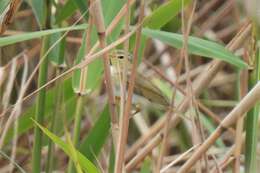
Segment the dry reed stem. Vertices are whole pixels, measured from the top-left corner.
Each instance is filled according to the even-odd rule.
[[[72,67],[66,71],[59,75],[49,81],[44,85],[43,85],[28,95],[24,97],[23,101],[24,101],[30,98],[41,90],[45,88],[56,81],[57,80],[68,75],[72,75],[70,74],[75,70],[83,68],[95,60],[101,57],[103,54],[108,52],[115,48],[117,46],[123,43],[123,42],[131,37],[141,25],[137,26],[136,26],[131,32],[124,36],[123,36],[109,45],[107,46],[103,49],[92,55],[89,55],[87,59],[84,60],[80,63]]]
[[[161,151],[160,151],[156,166],[155,171],[157,173],[159,173],[162,166],[163,160],[163,158],[166,152],[168,142],[168,138],[170,129],[170,121],[174,112],[173,110],[175,97],[177,92],[176,89],[174,89],[171,100],[170,109],[170,110],[166,115],[166,121],[162,134],[163,132],[163,137],[162,142]],[[178,82],[178,78],[180,71],[181,70],[177,70],[179,71],[177,77],[177,84]]]
[[[189,149],[183,153],[177,158],[171,162],[163,168],[161,169],[160,173],[164,173],[166,171],[171,167],[177,163],[189,154],[192,150],[196,149],[199,145],[198,144],[194,146]]]
[[[127,53],[129,50],[129,40],[126,40],[124,43],[124,48],[125,54],[123,66],[122,73],[121,96],[121,101],[120,105],[121,109],[120,117],[122,117],[124,112],[125,107],[125,103],[126,95],[125,96],[126,90],[127,77],[128,69],[127,61],[128,57]],[[126,6],[125,23],[124,34],[127,35],[130,31],[130,4],[131,4],[130,0],[129,0],[126,2]]]
[[[194,19],[193,21],[195,22],[201,18],[209,12],[211,8],[212,8],[218,3],[216,2],[220,2],[217,0],[212,0],[207,3],[195,14]]]
[[[200,74],[203,70],[208,67],[210,63],[203,65],[201,65],[195,68],[190,70],[190,78],[193,78]],[[188,74],[186,73],[182,74],[179,78],[179,84],[180,84],[184,83],[187,79]]]
[[[197,99],[196,101],[201,111],[208,115],[216,124],[220,124],[221,123],[221,119],[219,117],[221,116],[217,115],[199,101]],[[229,133],[233,136],[235,136],[235,130],[231,127],[227,129]]]
[[[29,76],[27,81],[26,81],[24,85],[25,91],[21,94],[24,94],[20,97],[22,97],[22,103],[25,99],[26,101],[26,96],[25,96],[27,88],[28,90],[29,84],[30,84],[39,68],[46,58],[48,54],[58,43],[60,41],[64,38],[69,31],[66,31],[54,44],[50,46],[50,47],[41,58],[40,60],[32,72]],[[7,121],[5,128],[0,140],[0,148],[1,148],[4,142],[4,141],[7,131],[9,128],[14,118],[13,117],[15,113],[15,105],[13,110],[12,111],[10,116]],[[80,21],[83,16],[83,14],[73,25],[73,26]],[[43,84],[40,88],[43,89],[45,88]],[[36,90],[40,90],[39,88]],[[9,110],[10,106],[9,108],[6,110]],[[3,115],[2,113],[1,116]]]
[[[221,148],[213,147],[209,149],[208,152],[209,157],[212,157],[212,159],[214,155],[218,155],[227,153],[226,152],[226,149],[225,148]],[[167,164],[168,164],[179,158],[183,153],[178,153],[178,154],[167,156],[164,158],[164,163]],[[183,158],[179,160],[184,163],[187,159],[188,160],[193,153],[192,152],[188,154],[184,157],[181,157]],[[199,144],[198,146],[200,146]]]
[[[11,65],[10,68],[11,68],[10,70],[9,77],[7,83],[5,87],[5,91],[2,98],[3,112],[4,114],[6,111],[6,109],[10,103],[11,94],[14,84],[17,71],[17,58],[16,58],[12,59],[12,60],[10,64]],[[3,122],[4,119],[1,119],[0,122],[0,133],[2,132]],[[18,57],[20,56],[19,54]]]
[[[163,79],[169,83],[174,87],[179,90],[182,94],[186,94],[186,91],[183,90],[179,84],[179,78],[177,83],[177,81],[174,81],[164,74],[164,72],[157,67],[156,67],[153,65],[148,61],[144,59],[143,62],[149,67],[157,74]]]
[[[225,74],[220,74],[215,77],[212,81],[209,86],[210,88],[222,86],[225,84],[230,83],[234,83],[236,81],[237,77],[237,75],[235,74],[229,74],[223,73]]]
[[[41,47],[41,45],[39,44],[37,45],[31,49],[29,51],[25,50],[21,53],[15,57],[13,57],[17,59],[17,69],[19,69],[24,63],[24,58],[20,58],[23,57],[20,55],[26,56],[28,59],[28,61],[36,55],[39,51]],[[12,60],[5,65],[6,66],[0,67],[2,70],[0,76],[0,85],[1,87],[3,83],[8,76],[7,74],[9,73],[12,65]],[[7,107],[6,107],[2,113],[1,111],[0,118],[4,116],[13,106],[14,105]],[[5,102],[7,102],[6,100]],[[27,55],[24,55],[25,54]]]
[[[143,60],[145,64],[153,70],[163,79],[174,87],[186,97],[186,91],[183,90],[179,85],[179,80],[178,78],[178,83],[177,83],[176,83],[167,77],[159,68],[154,66],[149,62],[147,60]],[[194,99],[194,101],[198,106],[200,110],[201,110],[209,116],[212,120],[218,124],[222,121],[221,120],[218,115],[217,115],[209,109],[202,103],[201,104],[200,100]],[[234,137],[235,133],[235,130],[232,128],[228,128],[228,130]],[[216,78],[211,82],[213,83]],[[205,68],[204,66],[202,69]],[[207,63],[206,67],[208,65]],[[228,77],[230,77],[229,74]],[[186,77],[186,72],[185,75]],[[232,77],[234,76],[233,74]]]
[[[12,111],[5,124],[5,126],[1,132],[0,143],[0,148],[1,150],[3,146],[5,141],[5,137],[9,128],[14,120],[17,119],[21,111],[22,99],[26,91],[26,87],[27,88],[25,84],[26,83],[27,71],[28,70],[27,63],[28,59],[29,58],[25,55],[24,54],[24,58],[27,59],[27,60],[24,61],[25,63],[24,71],[23,76],[21,91],[20,90],[19,96],[14,106],[14,109]]]
[[[23,56],[24,52],[21,53],[23,54],[20,54],[11,60],[10,65],[10,71],[7,83],[5,87],[5,91],[2,98],[3,107],[4,111],[8,106],[10,99],[11,94],[14,84],[16,76],[17,70],[17,58],[19,58],[19,56]]]
[[[12,143],[12,147],[11,160],[15,161],[16,156],[18,136],[18,129],[19,121],[17,119],[20,114],[21,114],[22,108],[22,98],[26,90],[24,86],[28,73],[28,57],[24,56],[23,56],[24,62],[24,67],[22,76],[21,87],[19,93],[18,99],[16,104],[14,118],[14,134]],[[9,172],[13,172],[14,166],[11,162],[9,165]]]
[[[160,119],[156,122],[157,123],[153,125],[153,128],[150,128],[148,132],[149,133],[147,133],[143,135],[128,149],[126,153],[125,160],[126,162],[130,161],[131,158],[137,153],[138,149],[140,149],[144,144],[144,143],[149,141],[149,139],[153,138],[157,133],[159,128],[160,129],[161,129],[165,120],[165,119],[162,118]]]
[[[123,65],[119,67],[119,63],[117,68],[121,68],[119,70],[119,74],[120,92],[120,103],[119,120],[120,118],[119,124],[123,124],[123,119],[125,108],[126,95],[127,83],[127,75],[129,68],[127,62],[128,64],[128,54],[127,56],[129,49],[129,39],[127,39],[123,44],[125,55],[124,53]],[[127,35],[130,31],[130,0],[128,0],[126,3],[125,23],[124,30],[124,35]],[[117,140],[119,136],[119,133],[117,133]],[[116,148],[118,147],[117,144],[119,143],[116,143]],[[118,130],[117,128],[117,132],[119,132]]]
[[[194,1],[191,14],[189,18],[188,19],[187,26],[185,26],[185,23],[184,10],[182,10],[182,32],[184,36],[184,41],[183,45],[182,52],[185,62],[185,70],[187,74],[186,83],[187,93],[187,97],[191,99],[190,100],[189,104],[193,111],[194,109],[195,116],[191,116],[192,134],[191,136],[193,145],[195,145],[199,144],[204,140],[203,127],[202,127],[198,113],[198,108],[195,100],[195,96],[192,84],[191,85],[190,70],[190,65],[188,51],[188,39],[193,21],[193,17],[195,10],[197,2],[198,1]],[[196,173],[201,173],[202,171],[201,161],[196,162]],[[208,169],[208,163],[206,155],[204,158],[205,160],[206,169]]]
[[[127,172],[131,172],[136,166],[138,164],[155,148],[160,142],[161,141],[163,136],[160,134],[157,135],[148,143],[146,147],[136,154],[136,156],[130,161],[126,164],[126,170]]]
[[[119,137],[116,152],[115,173],[121,173],[123,169],[124,165],[125,151],[127,142],[128,132],[129,123],[129,119],[131,112],[132,103],[132,99],[137,71],[138,61],[138,53],[141,41],[142,27],[142,26],[137,29],[136,34],[135,41],[135,45],[133,53],[133,61],[130,78],[129,80],[129,84],[127,96],[127,101],[126,99],[124,114],[122,118],[122,123],[119,124]],[[143,22],[145,5],[145,0],[141,0],[140,5],[140,11],[138,19],[138,24],[141,26]]]
[[[83,68],[95,60],[103,55],[103,54],[108,52],[113,49],[117,46],[121,44],[130,38],[136,31],[140,26],[141,28],[141,24],[139,25],[138,25],[134,28],[128,33],[104,48],[105,49],[103,49],[96,53],[91,55],[98,47],[100,43],[96,43],[91,49],[89,54],[85,56],[85,60],[77,65],[74,66],[69,69],[62,74],[56,77],[48,82],[40,88],[39,88],[24,98],[24,100],[28,99],[29,98],[33,95],[40,91],[42,89],[46,87],[60,78],[72,73],[74,70]],[[124,15],[126,10],[126,6],[124,6],[108,27],[106,31],[106,35],[110,34],[113,30],[116,25]],[[130,0],[131,4],[133,4],[134,0]],[[39,62],[37,66],[41,63]],[[74,24],[77,23],[76,21]]]
[[[237,120],[236,126],[236,130],[235,145],[234,157],[233,170],[234,173],[239,173],[240,171],[240,157],[242,146],[242,138],[241,138],[243,131],[244,123],[244,119],[245,118],[241,117]],[[247,70],[242,70],[240,76],[240,94],[239,94],[241,98],[245,96],[248,91],[248,70],[246,69]],[[245,58],[244,56],[244,59],[248,62]]]
[[[124,36],[120,38],[119,39],[108,46],[107,46],[105,51],[103,50],[102,52],[102,50],[93,55],[89,55],[90,53],[85,57],[85,61],[79,64],[74,66],[58,76],[48,82],[44,85],[34,91],[30,94],[24,97],[23,100],[24,101],[31,97],[57,80],[70,74],[75,70],[78,69],[83,68],[90,63],[95,59],[103,55],[103,53],[105,53],[109,51],[120,44],[126,40],[135,33],[135,32],[141,25],[137,26],[131,31],[131,32]],[[126,11],[126,5],[125,5],[114,19],[108,27],[106,33],[107,34],[111,33],[116,25],[124,15]],[[28,82],[25,84],[28,85],[30,83],[37,71],[39,67],[43,60],[43,58],[36,66],[31,74],[28,79]],[[47,55],[53,47],[57,44],[59,40],[63,39],[63,37],[70,31],[66,31],[63,36],[54,44],[51,47],[47,52],[45,56],[46,57]],[[72,25],[73,26],[76,24],[83,18],[84,14]],[[98,42],[92,49],[92,52],[95,47],[98,48],[99,44]],[[135,0],[130,0],[131,6]],[[1,113],[0,117],[3,116]],[[10,108],[9,106],[8,111]]]
[[[188,86],[187,90],[188,97],[193,95],[192,87],[191,85],[189,61],[188,53],[188,45],[187,47],[188,41],[188,36],[190,32],[192,22],[195,9],[196,5],[196,0],[192,6],[192,10],[191,14],[188,19],[187,26],[185,25],[184,14],[184,6],[182,3],[182,30],[184,37],[184,41],[183,46],[181,50],[182,57],[180,58],[183,58],[185,63],[185,68],[187,75],[187,86]],[[170,129],[170,121],[172,117],[174,112],[172,108],[174,107],[174,102],[177,91],[176,92],[176,88],[173,92],[171,100],[170,109],[169,113],[166,114],[166,122],[163,131],[163,138],[161,148],[157,162],[155,170],[156,173],[159,173],[162,166],[163,160],[163,158],[166,152],[168,140],[168,137]],[[180,60],[179,67],[177,70],[177,77],[176,82],[178,85],[178,78],[181,72],[182,62]]]
[[[198,34],[199,36],[203,35],[206,31],[212,28],[218,24],[223,18],[226,15],[230,12],[233,7],[235,2],[233,1],[235,0],[228,0],[230,1],[226,1],[224,5],[222,5],[218,11],[207,19],[201,26],[199,31]]]
[[[236,146],[234,145],[236,144],[233,144],[223,157],[217,164],[218,167],[222,167],[223,169],[223,165],[226,165],[227,167],[226,162],[228,162],[233,155],[235,151]],[[245,133],[243,133],[241,139],[242,137],[242,146],[244,145],[245,139]],[[215,168],[213,168],[210,173],[219,173],[216,171],[219,171]]]
[[[68,75],[72,75],[71,74],[74,70],[83,68],[95,60],[101,57],[103,54],[108,52],[113,49],[117,46],[123,43],[123,42],[131,37],[141,25],[138,25],[130,31],[128,34],[123,36],[106,47],[98,52],[92,55],[88,55],[87,57],[89,57],[82,62],[72,67],[66,71],[49,81],[44,85],[43,85],[23,98],[23,102],[24,101],[30,98],[41,90],[45,88],[56,81],[57,80]],[[41,63],[42,62],[39,62],[32,73],[28,80],[27,85],[31,81],[38,68]],[[1,114],[0,117],[4,115],[2,114]],[[8,108],[8,109],[9,110],[11,107]],[[51,46],[54,47],[55,45]],[[63,34],[66,35],[66,34],[67,33]]]
[[[108,96],[108,101],[110,114],[111,118],[112,130],[113,133],[114,143],[117,143],[118,139],[117,138],[117,132],[116,130],[118,126],[118,120],[115,107],[115,100],[113,88],[112,84],[112,80],[110,68],[108,52],[105,52],[103,55],[104,70],[106,91],[107,91]],[[102,48],[103,50],[106,46],[106,31],[102,9],[101,1],[99,0],[94,0],[96,1],[90,0],[92,6],[90,9],[90,11],[97,29],[99,40],[101,50]]]
[[[231,25],[223,29],[216,32],[215,34],[217,38],[217,39],[222,40],[226,38],[235,32],[236,32],[239,27],[237,24],[232,24],[234,25]]]
[[[215,142],[226,129],[227,128],[236,122],[237,119],[243,116],[249,110],[259,101],[260,97],[260,82],[258,82],[254,87],[241,101],[224,119],[221,123],[216,129],[201,145],[194,153],[184,164],[177,173],[187,173],[189,170],[193,165]]]
[[[115,103],[115,99],[113,91],[111,75],[109,62],[109,58],[108,53],[105,52],[103,55],[104,56],[103,61],[104,61],[105,79],[106,83],[106,87],[108,94],[110,111],[112,126],[112,135],[115,143],[118,148],[120,140],[120,131],[118,135],[118,119],[116,114]],[[90,10],[93,14],[94,21],[96,21],[96,24],[99,37],[99,42],[101,48],[105,48],[106,46],[106,42],[105,40],[106,34],[104,22],[101,5],[100,1],[97,1]],[[129,6],[129,2],[127,2],[126,11],[128,11]],[[91,54],[96,49],[92,49],[89,54]],[[121,167],[119,172],[122,172],[123,167]],[[114,26],[118,23],[116,23],[111,26]],[[120,20],[113,20],[117,22]],[[118,162],[119,163],[120,162],[116,161],[116,166]],[[94,17],[94,12],[96,14]],[[117,165],[115,168],[117,169]],[[127,34],[126,32],[125,37]],[[120,126],[119,129],[120,130]]]
[[[125,4],[114,18],[113,20],[107,28],[105,32],[106,32],[105,35],[109,35],[117,25],[123,17],[125,14],[126,16],[127,8],[127,4]],[[95,42],[97,43],[93,46],[88,55],[85,56],[85,60],[87,60],[91,54],[93,54],[99,46],[100,43],[99,42]],[[130,0],[129,4],[130,2],[130,6],[131,5],[136,1],[134,0]]]
[[[204,70],[201,75],[197,77],[193,84],[194,84],[194,94],[197,96],[206,88],[214,77],[224,64],[224,62],[219,60],[213,60],[207,69]],[[143,136],[133,144],[133,146],[129,149],[130,153],[133,153],[137,151],[145,142],[156,134],[161,130],[164,125],[166,121],[166,117],[163,117],[153,125],[150,129],[149,133],[144,136]],[[231,42],[227,46],[230,51],[233,51],[237,49],[243,42],[247,37],[250,33],[252,25],[250,23],[246,23],[241,29]],[[189,98],[184,98],[182,102],[177,111],[178,112],[180,112],[185,113],[188,108]],[[173,127],[177,125],[180,121],[182,119],[177,115],[172,118],[171,123],[172,121],[171,126]]]
[[[215,87],[222,86],[223,84],[235,82],[237,77],[236,74],[232,74],[222,73],[224,74],[220,73],[222,74],[217,74],[217,75],[210,84],[209,86],[210,88]],[[190,76],[192,79],[199,75],[202,71],[206,69],[210,63],[203,65],[201,65],[195,68],[190,71]],[[186,81],[187,75],[185,72],[184,74],[180,76],[179,80],[179,84],[183,84]]]
[[[24,63],[24,59],[22,58],[25,53],[28,58],[28,61],[35,57],[35,56],[39,51],[41,47],[40,43],[39,45],[38,43],[37,45],[29,50],[25,50],[20,53],[17,56],[13,57],[17,59],[17,69],[19,69]],[[11,67],[12,61],[9,61],[5,66],[1,67],[0,67],[2,70],[0,77],[0,87],[2,84],[8,76],[7,73],[9,73]]]

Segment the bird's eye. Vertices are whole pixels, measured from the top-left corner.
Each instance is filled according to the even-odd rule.
[[[119,59],[123,59],[125,57],[123,55],[119,55],[118,57]]]

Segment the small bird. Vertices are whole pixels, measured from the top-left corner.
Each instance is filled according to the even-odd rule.
[[[129,53],[122,50],[115,50],[110,53],[110,60],[111,70],[115,87],[115,93],[119,93],[118,92],[120,88],[120,81],[122,81],[122,75],[124,68],[128,69],[125,69],[127,74],[126,86],[127,88],[129,84],[129,80],[132,64],[132,55]],[[169,102],[166,96],[161,92],[159,88],[154,85],[151,81],[140,73],[138,72],[136,76],[135,84],[134,89],[134,94],[141,96],[145,98],[151,102],[154,103],[164,106],[169,106]]]

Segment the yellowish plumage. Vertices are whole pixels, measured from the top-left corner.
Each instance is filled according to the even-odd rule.
[[[128,81],[132,64],[131,65],[132,55],[121,50],[114,50],[114,51],[110,53],[110,60],[112,75],[116,90],[119,90],[120,86],[120,81],[124,80],[123,79],[123,72],[124,68],[126,68],[127,76],[127,87],[129,83],[129,81]],[[169,101],[168,100],[164,95],[150,80],[139,73],[137,73],[134,89],[134,93],[147,99],[151,102],[159,104],[164,106],[168,106],[169,105]]]

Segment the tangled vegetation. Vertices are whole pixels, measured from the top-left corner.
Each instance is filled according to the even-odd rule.
[[[259,171],[259,145],[258,136],[260,88],[260,54],[259,47],[260,3],[256,0],[235,1],[231,0],[117,0],[0,0],[0,96],[1,100],[0,111],[0,172],[46,173],[59,172],[97,173],[101,172],[114,173],[128,172],[183,173],[193,172],[200,173],[240,172],[255,173]]]

